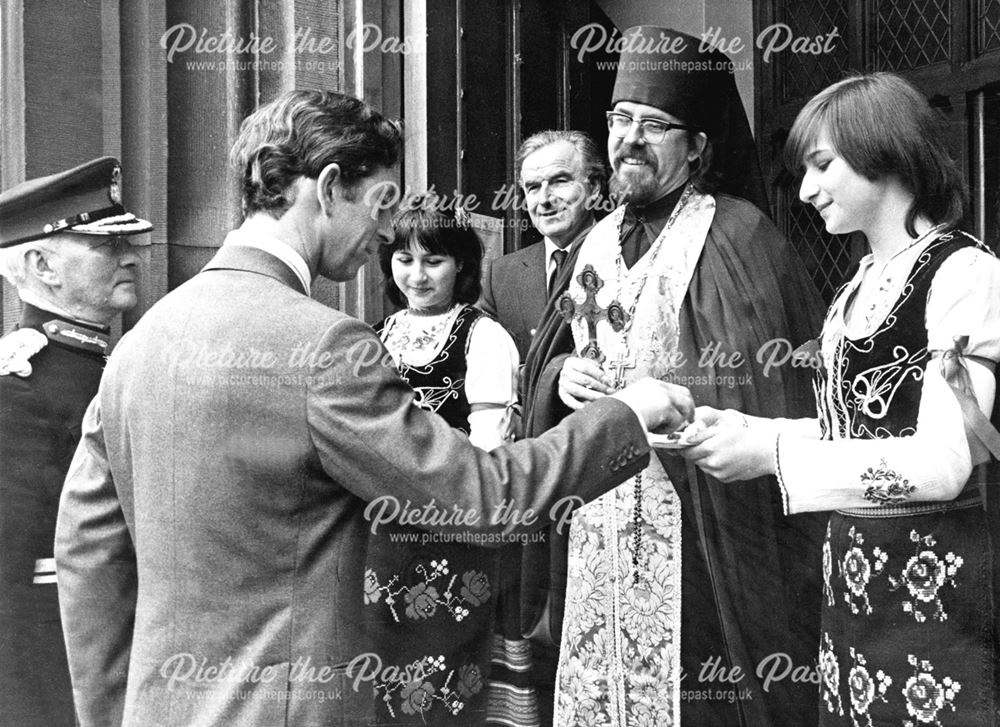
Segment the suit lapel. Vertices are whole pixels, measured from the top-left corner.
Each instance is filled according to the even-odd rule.
[[[529,248],[532,253],[521,262],[526,269],[521,269],[518,281],[513,281],[515,289],[520,290],[524,302],[521,309],[525,326],[530,330],[537,326],[545,307],[547,296],[546,260],[544,243],[540,242]]]
[[[236,270],[264,275],[275,279],[303,294],[306,292],[295,273],[283,262],[269,253],[257,248],[241,245],[228,245],[222,247],[208,264],[203,268],[202,272],[214,270]]]

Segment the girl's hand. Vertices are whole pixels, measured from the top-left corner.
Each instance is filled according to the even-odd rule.
[[[776,443],[776,433],[772,428],[750,423],[745,416],[734,410],[721,411],[708,407],[699,407],[694,418],[707,424],[707,428],[691,437],[689,447],[679,450],[679,454],[695,464],[707,474],[724,482],[741,481],[774,474],[774,455]]]

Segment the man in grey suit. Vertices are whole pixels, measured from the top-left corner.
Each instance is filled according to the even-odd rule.
[[[601,152],[591,137],[582,131],[546,130],[535,134],[524,141],[518,151],[515,162],[528,213],[533,225],[543,236],[542,241],[501,257],[491,263],[484,277],[481,307],[508,329],[514,339],[523,363],[559,271],[566,267],[565,260],[595,224],[595,210],[606,188],[609,172]]]
[[[245,219],[203,271],[158,302],[122,340],[109,361],[97,396],[86,413],[81,440],[63,490],[55,539],[59,592],[78,717],[83,727],[361,725],[371,722],[374,687],[405,699],[421,694],[422,673],[389,668],[367,650],[359,617],[367,591],[362,565],[370,531],[391,518],[472,542],[545,522],[561,497],[590,500],[636,473],[650,459],[645,428],[676,427],[694,412],[687,390],[650,379],[594,403],[545,436],[483,453],[444,421],[417,408],[372,328],[307,296],[316,276],[348,281],[389,236],[390,210],[380,203],[386,185],[395,183],[401,131],[361,101],[332,92],[294,91],[259,109],[245,121],[231,155],[242,185]],[[437,606],[429,593],[411,590],[400,604],[418,613]],[[505,504],[507,519],[492,517]]]

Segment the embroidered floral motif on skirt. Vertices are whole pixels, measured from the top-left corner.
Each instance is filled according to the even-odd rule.
[[[993,571],[985,511],[979,506],[950,511],[891,518],[864,518],[835,513],[831,518],[826,547],[830,554],[829,597],[824,598],[820,653],[821,725],[940,727],[996,724],[998,700],[995,670],[994,622],[997,617],[992,594]]]

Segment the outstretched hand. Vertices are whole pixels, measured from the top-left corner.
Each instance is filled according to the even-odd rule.
[[[694,420],[703,422],[707,427],[690,438],[690,446],[678,451],[682,456],[695,464],[707,474],[724,482],[747,480],[774,473],[775,431],[770,427],[753,424],[743,415],[733,410],[720,411],[711,407],[697,407]]]
[[[657,430],[671,432],[693,419],[695,411],[695,405],[689,390],[685,387],[646,377],[611,395],[628,404],[642,419],[648,431]]]

